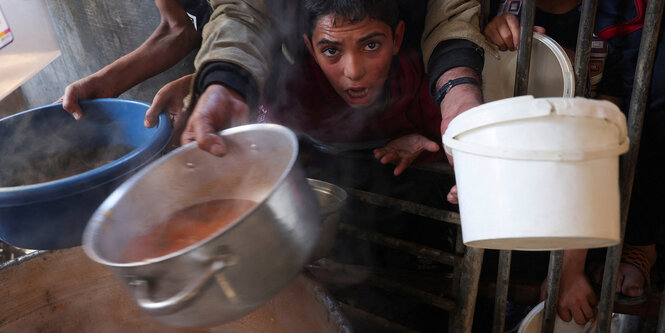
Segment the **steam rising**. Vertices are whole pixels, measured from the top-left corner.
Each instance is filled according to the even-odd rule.
[[[67,152],[60,152],[33,162],[22,168],[8,168],[0,170],[0,187],[10,187],[35,184],[52,181],[72,176],[100,167],[125,155],[134,148],[121,145],[112,145],[97,149],[93,148],[81,151]]]
[[[99,167],[128,153],[134,148],[122,143],[124,134],[110,117],[99,112],[88,112],[79,123],[63,110],[45,110],[23,113],[7,118],[0,123],[0,137],[2,141],[0,148],[0,187],[9,187],[34,184],[71,176]],[[102,131],[101,126],[106,127]]]

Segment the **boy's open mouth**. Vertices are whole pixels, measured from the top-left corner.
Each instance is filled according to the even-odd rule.
[[[366,97],[369,91],[367,88],[349,88],[351,89],[347,89],[347,92],[351,98],[361,98]]]

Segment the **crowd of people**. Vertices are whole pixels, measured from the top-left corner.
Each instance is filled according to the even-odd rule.
[[[272,122],[282,124],[319,143],[343,149],[373,149],[374,157],[383,164],[395,163],[394,175],[400,175],[409,165],[452,159],[443,152],[440,139],[451,120],[464,111],[483,103],[481,87],[484,56],[518,48],[521,0],[491,0],[493,17],[486,22],[480,22],[481,4],[472,0],[432,0],[415,4],[400,0],[275,0],[271,1],[177,0],[155,0],[162,18],[154,33],[137,49],[95,73],[69,85],[62,96],[63,107],[77,119],[84,116],[77,102],[82,99],[117,96],[138,83],[171,67],[191,51],[199,48],[195,62],[196,72],[165,85],[156,95],[145,117],[145,127],[155,126],[158,114],[165,112],[170,115],[180,144],[196,142],[201,149],[220,156],[226,152],[224,141],[217,133],[224,128],[254,122]],[[665,93],[661,93],[665,59],[662,36],[659,40],[633,194],[617,291],[627,297],[641,297],[648,289],[657,255],[656,245],[662,233],[659,206],[665,196],[665,178],[660,170],[664,157],[665,131],[660,131],[665,120]],[[613,0],[599,2],[595,29],[597,40],[609,46],[604,73],[597,90],[598,98],[612,100],[626,113],[630,102],[646,2]],[[603,264],[586,259],[593,257],[586,249],[565,251],[558,312],[563,320],[582,324],[594,318],[597,299],[592,284],[599,283]],[[549,35],[561,44],[572,58],[576,43],[581,0],[553,1],[536,0],[535,30]],[[454,186],[446,199],[456,204],[457,196]]]

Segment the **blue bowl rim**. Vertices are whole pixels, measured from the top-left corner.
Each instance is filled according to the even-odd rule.
[[[120,158],[97,168],[72,176],[48,182],[11,187],[0,187],[0,207],[20,206],[38,202],[57,200],[62,197],[69,196],[101,186],[120,178],[148,163],[167,146],[173,134],[173,130],[168,115],[163,113],[159,115],[159,121],[153,136],[156,140],[148,140]],[[83,108],[86,104],[109,103],[126,103],[140,105],[149,108],[150,104],[142,101],[120,98],[102,98],[78,101]],[[45,109],[62,108],[62,103],[57,103],[31,109],[0,119],[1,120],[17,117],[29,112],[39,112]],[[123,172],[126,163],[133,160],[142,161],[137,166]],[[151,150],[155,152],[150,154]]]

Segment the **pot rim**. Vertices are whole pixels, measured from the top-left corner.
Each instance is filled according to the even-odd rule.
[[[325,216],[333,213],[337,211],[344,206],[348,196],[347,192],[341,187],[331,183],[317,179],[311,178],[306,178],[309,184],[315,192],[323,193],[327,196],[331,197],[336,200],[325,207],[320,207],[322,215]]]
[[[161,153],[168,144],[173,134],[172,126],[167,115],[163,113],[159,115],[159,122],[151,136],[151,140],[147,140],[123,156],[102,166],[71,176],[47,182],[10,187],[0,187],[0,207],[8,207],[21,206],[48,201],[53,201],[63,197],[74,195],[109,183],[125,176],[129,173],[144,166],[148,162]],[[79,101],[83,109],[86,105],[103,104],[132,104],[142,106],[147,110],[150,105],[141,101],[117,98],[102,98],[98,99]],[[27,110],[5,118],[0,119],[0,121],[12,118],[17,118],[28,113],[37,112],[65,112],[62,108],[62,103],[58,103]],[[137,162],[136,166],[131,164]]]
[[[118,201],[143,178],[154,169],[158,168],[162,165],[167,163],[173,158],[194,149],[199,149],[195,141],[176,149],[147,166],[132,176],[109,195],[91,217],[83,233],[82,247],[87,256],[97,262],[114,268],[138,267],[166,261],[203,246],[235,227],[248,216],[254,212],[267,201],[284,182],[293,169],[297,159],[299,147],[297,138],[294,132],[282,125],[261,123],[237,126],[218,132],[219,136],[225,136],[258,130],[266,130],[280,132],[292,143],[293,151],[286,167],[280,176],[274,183],[263,199],[235,220],[213,234],[189,246],[162,256],[131,262],[116,262],[105,259],[98,255],[93,243],[97,232],[102,226],[110,212]]]

